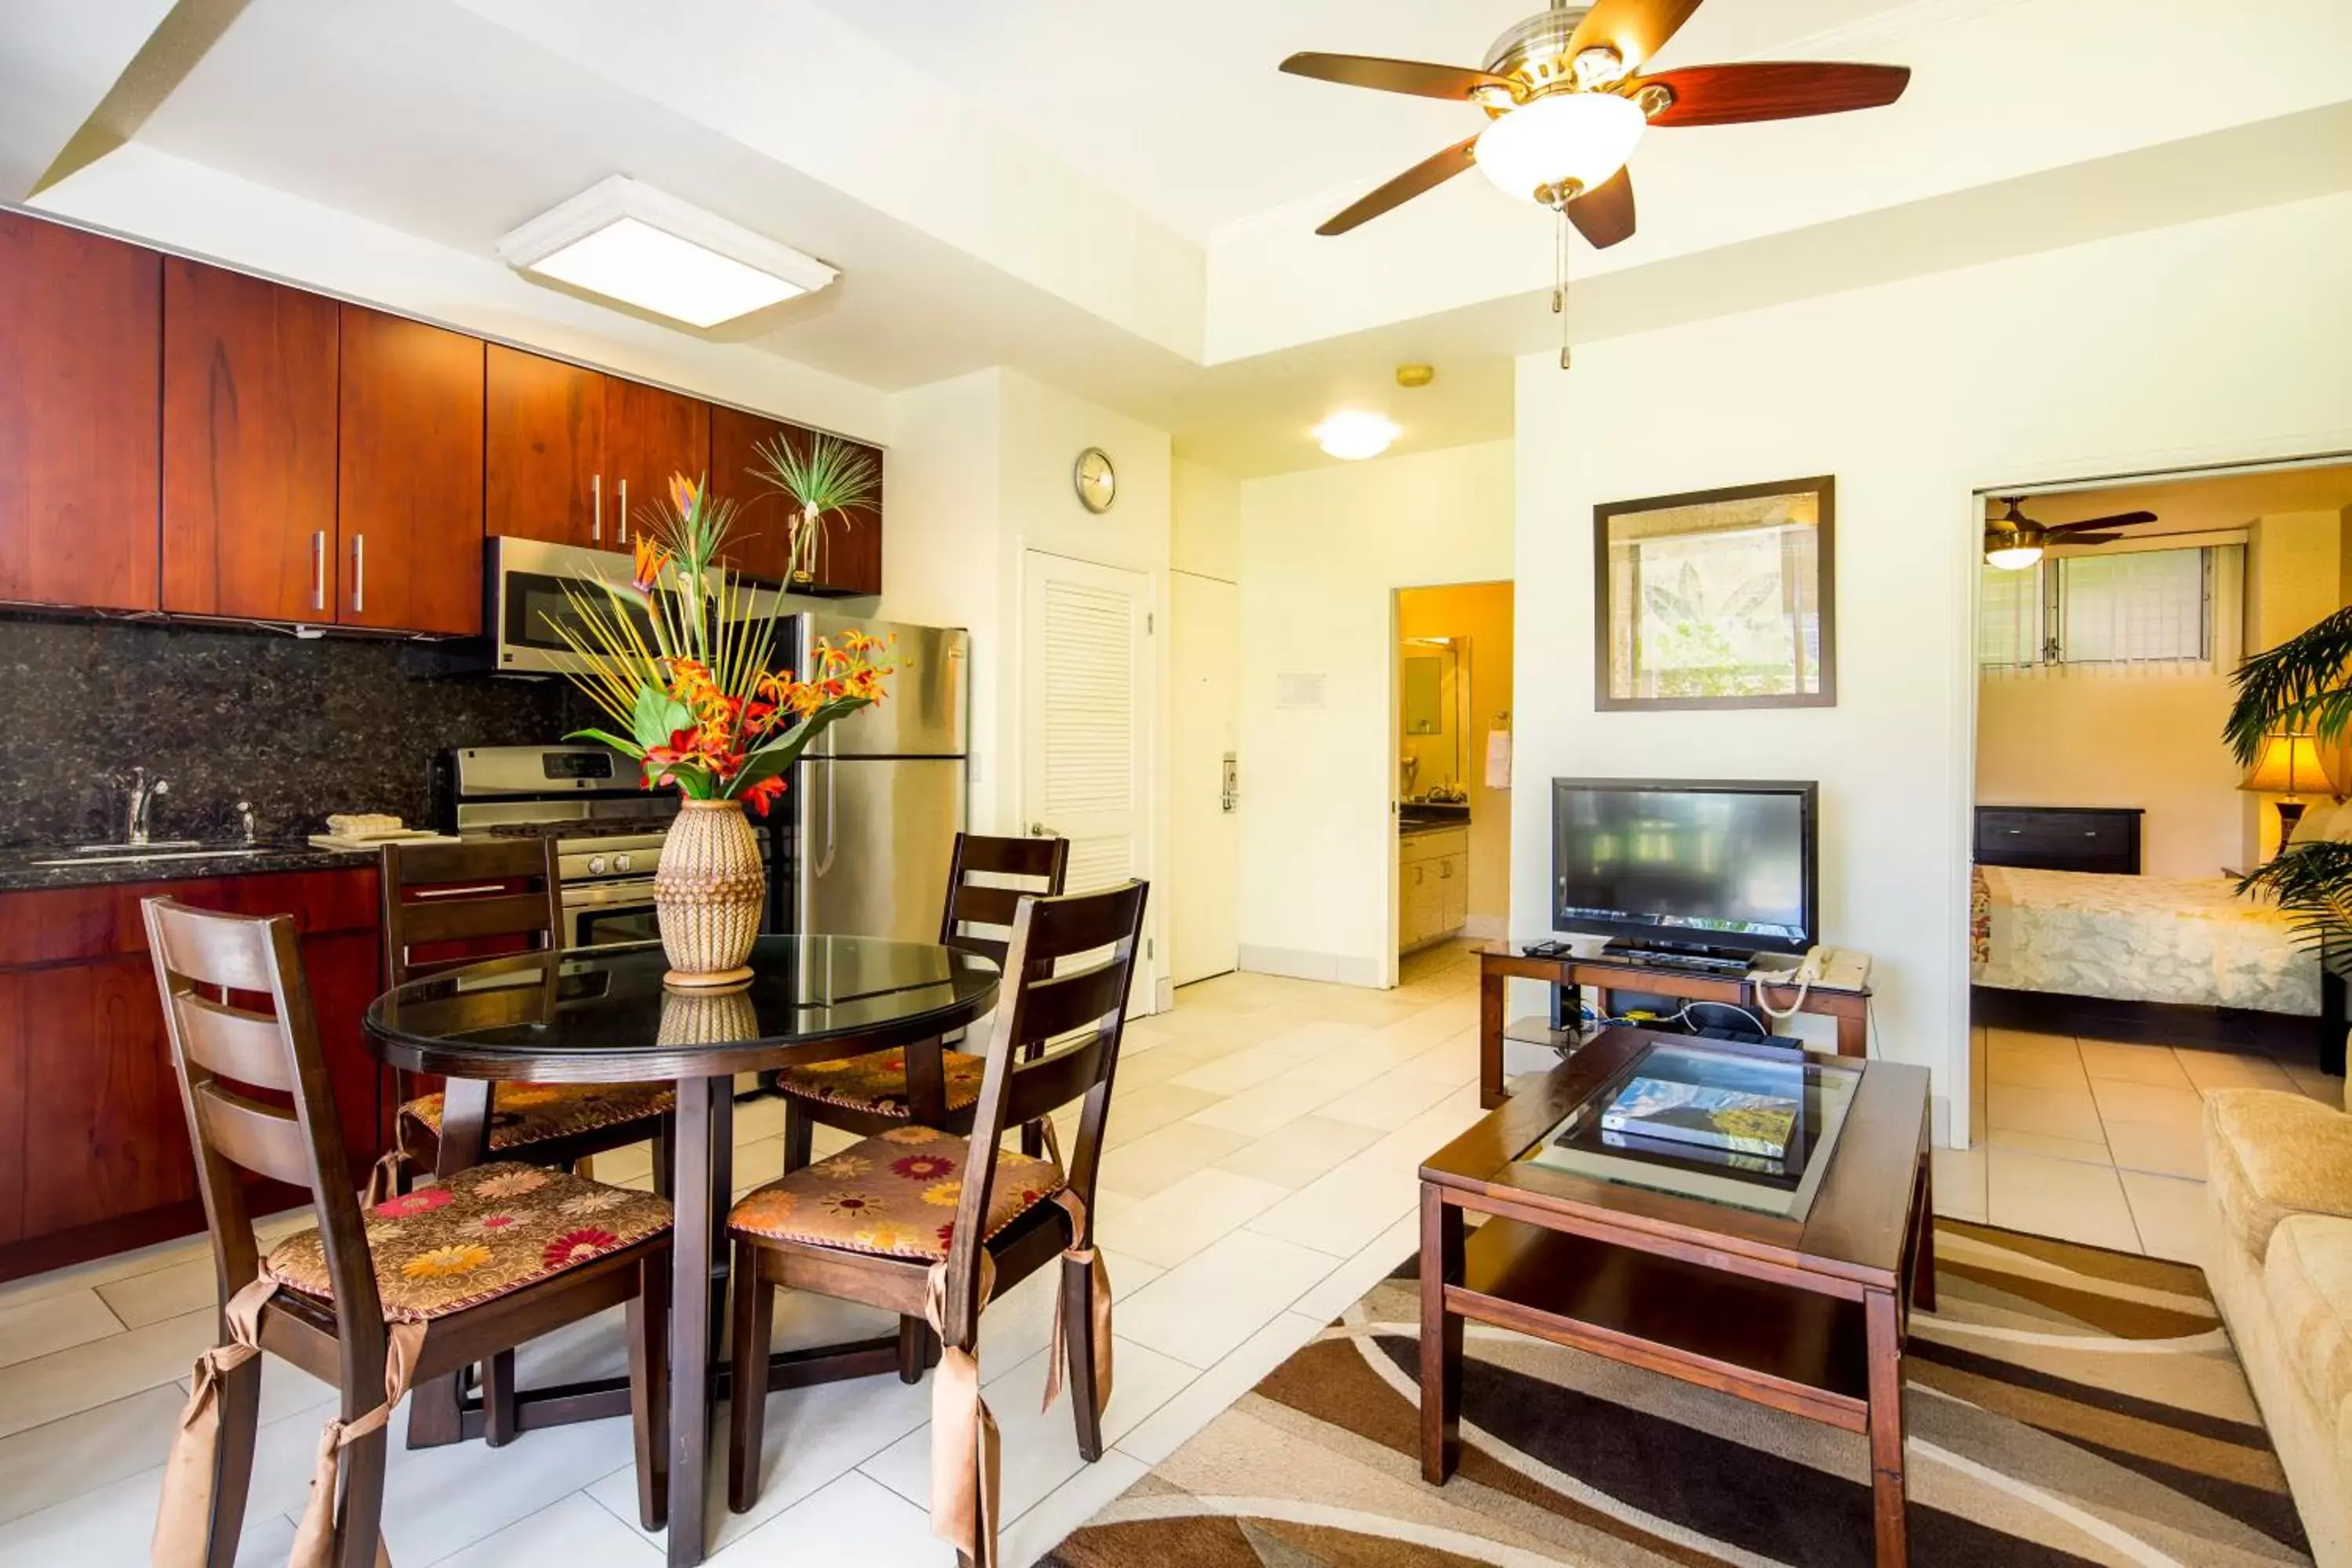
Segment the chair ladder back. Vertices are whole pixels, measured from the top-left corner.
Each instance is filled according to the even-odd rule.
[[[199,910],[163,897],[142,900],[150,949],[214,1248],[222,1304],[259,1272],[260,1255],[239,1171],[249,1171],[308,1191],[318,1215],[345,1360],[357,1365],[382,1365],[383,1331],[380,1302],[356,1194],[348,1184],[349,1165],[291,916],[247,917]],[[291,1109],[257,1100],[233,1087],[240,1083],[287,1094]],[[230,1003],[229,991],[265,996],[272,1012],[264,1014]]]
[[[419,960],[416,949],[507,937],[534,939],[536,948],[559,945],[562,921],[560,843],[551,837],[476,840],[454,845],[390,843],[383,847],[382,866],[383,933],[387,988],[480,958],[485,954],[463,952]]]
[[[1126,1003],[1140,943],[1149,884],[1134,879],[1122,886],[1089,894],[1024,899],[1015,919],[1005,967],[1011,995],[1000,997],[985,1048],[985,1062],[948,1262],[949,1286],[945,1328],[950,1335],[971,1332],[977,1323],[978,1257],[1005,1128],[1043,1117],[1083,1096],[1087,1104],[1066,1172],[1072,1189],[1091,1205],[1094,1173],[1123,1031]],[[1090,1023],[1094,1036],[1037,1059],[1029,1050]],[[1055,973],[1063,960],[1105,952],[1096,963],[1066,974]],[[1101,1009],[1089,1016],[1078,1016],[1087,1005]]]
[[[1003,963],[1007,940],[992,932],[1009,931],[1021,900],[1030,895],[1060,896],[1065,886],[1070,842],[1061,837],[980,836],[960,833],[955,841],[941,928],[940,944],[977,952]],[[1013,888],[999,881],[982,884],[972,878],[1019,879],[1035,886]]]

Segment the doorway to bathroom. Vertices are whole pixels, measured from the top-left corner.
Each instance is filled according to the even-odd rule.
[[[1396,595],[1396,700],[1391,712],[1395,842],[1394,934],[1399,953],[1410,953],[1455,940],[1499,938],[1507,928],[1510,844],[1509,806],[1514,585],[1506,581],[1399,589]]]

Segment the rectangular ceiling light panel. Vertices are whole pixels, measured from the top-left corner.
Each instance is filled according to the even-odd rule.
[[[698,328],[708,328],[826,286],[838,279],[836,268],[625,176],[613,176],[501,237],[497,248],[510,266]]]

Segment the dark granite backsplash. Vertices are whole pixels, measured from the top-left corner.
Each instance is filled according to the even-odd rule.
[[[121,782],[137,765],[171,782],[153,807],[154,837],[229,837],[238,832],[235,803],[251,801],[263,839],[285,841],[322,830],[329,812],[388,812],[418,826],[429,819],[429,767],[436,752],[458,746],[554,742],[593,717],[568,681],[457,673],[446,645],[338,637],[302,641],[280,632],[0,615],[0,839],[49,841],[112,838],[123,828]]]

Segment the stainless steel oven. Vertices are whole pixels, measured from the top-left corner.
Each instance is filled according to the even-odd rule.
[[[562,946],[569,948],[656,939],[659,934],[654,901],[654,879],[650,875],[593,883],[565,883],[562,894]]]
[[[493,668],[502,673],[560,674],[578,670],[583,663],[561,629],[581,626],[575,600],[583,596],[601,607],[609,606],[635,621],[648,644],[653,641],[648,615],[643,605],[605,593],[603,584],[626,586],[635,568],[630,555],[501,535],[486,541],[484,625]],[[665,580],[675,585],[675,569],[665,568]]]

